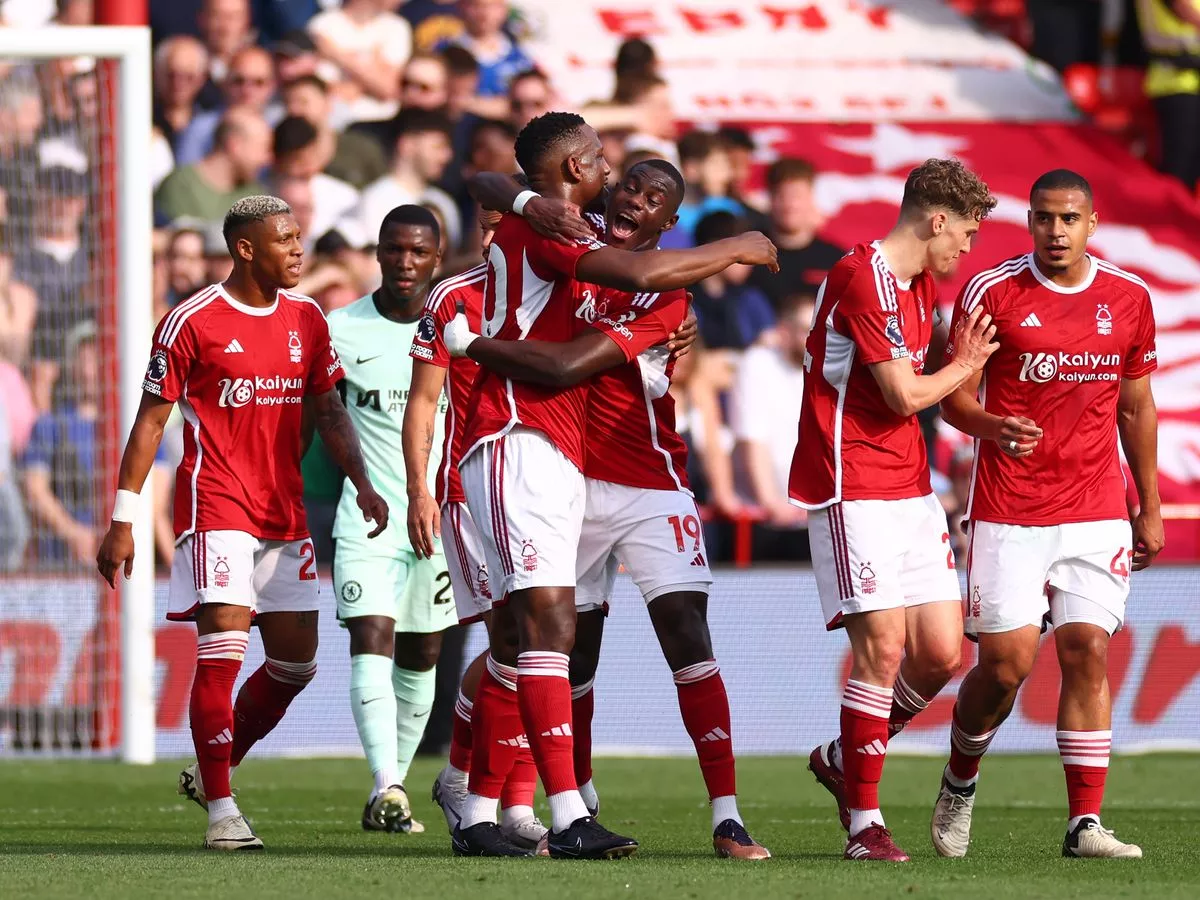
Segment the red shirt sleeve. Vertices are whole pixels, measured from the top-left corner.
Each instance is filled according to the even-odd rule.
[[[314,308],[310,314],[310,344],[314,349],[307,380],[305,391],[306,396],[323,394],[334,388],[345,375],[340,359],[332,342],[327,321],[319,309]]]
[[[410,357],[415,360],[431,364],[441,368],[449,368],[450,357],[443,340],[442,331],[456,313],[456,308],[453,293],[443,296],[436,309],[427,310],[418,322],[416,333],[410,349]]]
[[[627,361],[632,361],[648,348],[664,343],[686,318],[687,305],[686,292],[674,291],[664,294],[644,294],[622,295],[630,299],[624,305],[612,309],[605,315],[597,318],[590,326],[609,336],[621,349]]]
[[[198,358],[199,339],[193,324],[194,317],[190,317],[177,332],[171,333],[174,329],[166,327],[171,317],[169,313],[159,324],[155,332],[152,349],[142,387],[143,391],[171,402],[178,400],[184,390],[192,367]]]
[[[526,234],[524,241],[526,254],[532,268],[548,279],[556,276],[575,277],[577,263],[581,257],[594,250],[607,246],[598,240],[585,239],[569,244],[565,244],[538,234],[525,222],[520,220]]]
[[[1128,379],[1137,379],[1146,376],[1157,368],[1156,329],[1151,301],[1148,293],[1143,290],[1141,301],[1141,313],[1135,334],[1124,362],[1122,377]]]
[[[897,315],[888,311],[875,280],[873,268],[869,264],[860,267],[844,289],[838,303],[835,322],[841,326],[838,330],[849,336],[858,349],[859,360],[867,365],[910,356]]]

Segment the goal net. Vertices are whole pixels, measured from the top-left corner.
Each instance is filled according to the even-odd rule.
[[[135,28],[0,29],[0,754],[110,754],[124,747],[126,759],[147,759],[153,752],[153,648],[150,642],[150,541],[137,534],[142,557],[135,579],[115,593],[102,584],[95,570],[95,553],[109,515],[121,447],[138,402],[136,372],[144,365],[150,334],[150,184],[145,163],[150,129],[149,31]]]

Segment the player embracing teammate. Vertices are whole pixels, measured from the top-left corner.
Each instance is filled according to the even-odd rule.
[[[996,324],[1000,347],[984,367],[941,403],[946,421],[977,439],[966,518],[970,521],[966,630],[979,642],[979,661],[962,682],[953,715],[951,753],[930,828],[934,846],[943,857],[966,855],[980,759],[1013,706],[1018,689],[1032,669],[1045,624],[1052,626],[1062,679],[1057,718],[1057,742],[1066,777],[1069,816],[1061,853],[1074,857],[1138,858],[1142,849],[1120,841],[1099,821],[1112,737],[1106,650],[1111,636],[1123,623],[1130,573],[1147,567],[1165,544],[1157,482],[1157,415],[1149,381],[1156,364],[1155,325],[1148,287],[1136,277],[1086,252],[1097,223],[1091,188],[1082,175],[1056,169],[1041,176],[1031,188],[1029,222],[1034,250],[978,274],[963,290],[955,310],[956,321],[986,313]],[[1117,437],[1128,461],[1139,503],[1130,526]]]

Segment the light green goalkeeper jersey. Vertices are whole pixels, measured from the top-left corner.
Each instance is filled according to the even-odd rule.
[[[390,506],[389,525],[381,535],[369,542],[372,550],[384,555],[411,550],[406,528],[407,508],[407,489],[401,439],[403,419],[411,384],[412,364],[409,352],[419,322],[399,323],[383,317],[377,310],[370,294],[327,316],[331,335],[345,371],[345,404],[357,432],[372,483]],[[375,525],[365,522],[357,504],[357,490],[347,478],[344,482],[332,535],[338,539],[364,538]],[[428,470],[428,485],[432,494],[442,452],[446,395],[440,397]]]

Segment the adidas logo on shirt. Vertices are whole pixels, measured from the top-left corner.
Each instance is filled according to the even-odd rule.
[[[563,723],[562,725],[554,727],[541,733],[541,737],[560,736],[572,736],[572,731],[569,723]]]
[[[208,744],[213,745],[224,745],[232,742],[232,735],[229,729],[225,728],[222,732],[212,739],[208,740]]]
[[[730,740],[730,736],[720,727],[716,727],[703,736],[700,742],[715,742],[723,740]]]
[[[857,752],[869,756],[882,756],[886,754],[886,747],[879,739],[875,739],[870,744],[857,748]]]
[[[239,341],[235,338],[227,346],[224,351],[226,353],[241,353],[245,351]]]
[[[1030,313],[1021,323],[1021,327],[1041,327],[1042,324],[1036,314],[1037,313]]]

